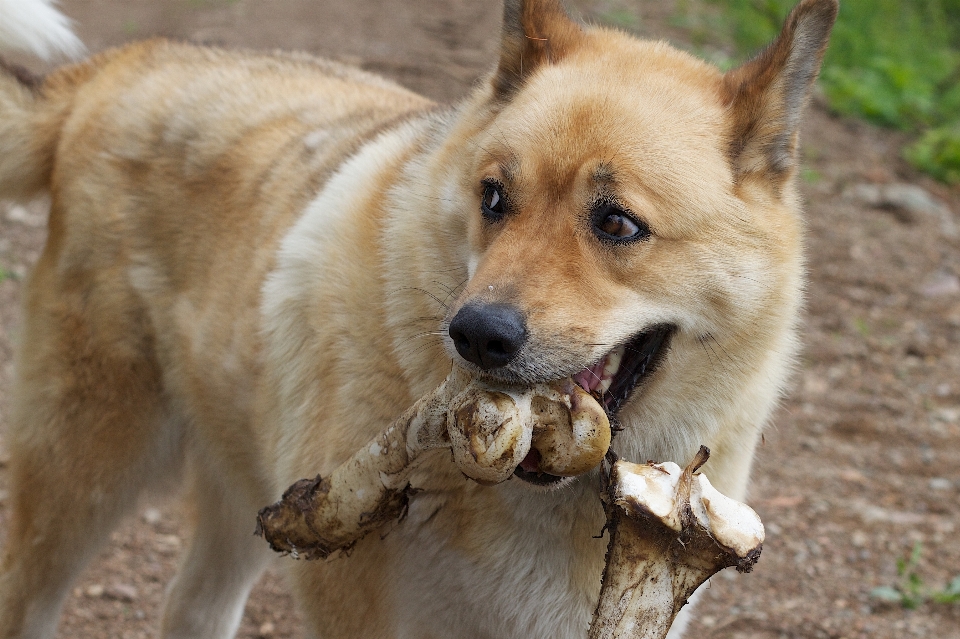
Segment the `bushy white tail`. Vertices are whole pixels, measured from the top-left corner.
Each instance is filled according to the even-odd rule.
[[[48,61],[59,56],[76,58],[83,54],[85,49],[82,43],[72,30],[70,20],[55,8],[56,0],[0,0],[0,50],[19,50],[30,53]]]

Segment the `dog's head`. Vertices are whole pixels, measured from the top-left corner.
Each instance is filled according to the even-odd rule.
[[[467,218],[469,277],[449,308],[444,325],[447,350],[459,363],[478,374],[523,383],[573,376],[626,426],[651,420],[683,430],[682,409],[711,428],[731,401],[726,393],[750,395],[760,375],[772,380],[754,400],[772,405],[786,372],[770,359],[790,360],[801,285],[800,223],[795,188],[799,118],[822,58],[837,9],[836,0],[804,0],[790,15],[779,38],[751,62],[726,74],[661,42],[643,42],[615,30],[582,28],[568,18],[558,0],[507,0],[500,62],[489,83],[465,106],[445,198]],[[705,436],[686,432],[692,451]]]

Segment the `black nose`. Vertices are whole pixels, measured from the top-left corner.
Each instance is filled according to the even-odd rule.
[[[449,328],[449,334],[461,356],[485,370],[501,367],[511,361],[526,341],[527,333],[523,316],[516,308],[503,304],[475,304],[463,306],[454,317]]]

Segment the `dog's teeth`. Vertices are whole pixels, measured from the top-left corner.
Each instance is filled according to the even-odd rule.
[[[612,377],[609,377],[605,375],[597,388],[601,395],[607,392],[612,384]]]
[[[619,369],[622,358],[625,352],[625,346],[620,346],[609,353],[606,358],[606,362],[603,371],[603,378],[605,379],[614,377]]]
[[[622,346],[613,350],[606,356],[602,373],[602,378],[600,382],[597,386],[597,390],[602,394],[607,392],[612,384],[613,378],[618,371],[626,348]]]

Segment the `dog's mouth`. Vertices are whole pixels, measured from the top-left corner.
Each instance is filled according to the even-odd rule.
[[[627,342],[614,348],[597,362],[572,376],[573,380],[589,393],[596,398],[613,422],[619,412],[643,381],[653,373],[662,361],[669,347],[670,339],[675,329],[674,325],[656,325],[638,334]],[[514,474],[521,479],[534,485],[547,486],[561,482],[564,478],[540,472],[540,453],[534,448],[515,470]]]

